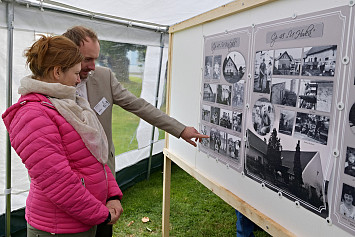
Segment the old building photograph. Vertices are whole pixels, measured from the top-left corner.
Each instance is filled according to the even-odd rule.
[[[235,83],[242,79],[245,73],[246,68],[246,64],[244,56],[239,52],[235,51],[233,51],[228,54],[224,60],[223,65],[223,75],[225,80],[230,83]]]
[[[209,102],[214,102],[216,101],[217,85],[215,84],[204,83],[203,100]]]
[[[296,112],[295,111],[287,110],[281,110],[280,113],[279,127],[278,129],[279,133],[281,133],[287,135],[292,136],[293,128],[295,120],[296,114]]]
[[[333,81],[328,81],[308,80],[301,80],[298,98],[298,108],[310,109],[325,112],[330,112],[331,110],[333,94]]]
[[[318,151],[303,151],[301,145],[300,140],[295,140],[294,149],[283,149],[282,142],[277,133],[276,129],[273,129],[271,136],[268,140],[260,138],[250,130],[247,130],[246,161],[245,169],[246,173],[257,177],[258,180],[272,186],[275,190],[280,190],[291,198],[295,198],[314,207],[317,211],[323,207],[325,202],[324,197],[324,179],[322,169],[320,154]]]
[[[302,58],[302,48],[292,48],[288,49],[281,49],[275,50],[274,66],[273,73],[275,75],[299,75],[300,73]]]
[[[337,59],[337,45],[327,45],[327,46],[306,47],[304,50],[302,60],[303,60],[302,73],[303,76],[324,76],[333,77],[335,73],[336,69]]]
[[[299,83],[299,79],[291,79],[274,78],[272,79],[271,96],[271,102],[272,104],[276,104],[293,107],[296,107],[297,97],[298,87]]]

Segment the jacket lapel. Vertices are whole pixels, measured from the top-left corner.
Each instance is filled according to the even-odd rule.
[[[94,72],[92,76],[91,74],[88,78],[87,85],[88,100],[91,107],[93,109],[98,102],[98,94],[96,90],[97,86],[97,80],[95,76],[95,74]]]

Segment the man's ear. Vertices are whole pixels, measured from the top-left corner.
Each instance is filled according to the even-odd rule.
[[[53,72],[53,77],[55,81],[59,81],[61,73],[62,73],[61,67],[59,66],[54,66],[53,70],[52,74]]]

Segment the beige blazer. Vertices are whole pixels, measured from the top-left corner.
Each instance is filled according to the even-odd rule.
[[[110,69],[103,67],[96,67],[96,69],[89,77],[87,83],[88,100],[92,109],[94,110],[105,131],[108,141],[109,156],[108,159],[108,165],[113,173],[115,173],[115,150],[112,138],[112,106],[115,104],[132,113],[151,124],[165,131],[174,136],[179,138],[181,133],[186,126],[172,118],[153,106],[142,98],[138,98],[127,90],[119,83]],[[100,102],[103,97],[111,104],[106,109],[100,116],[95,110],[94,107]]]

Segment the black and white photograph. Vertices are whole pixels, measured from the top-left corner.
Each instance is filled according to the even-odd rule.
[[[271,94],[271,102],[272,104],[276,104],[293,107],[296,107],[297,99],[297,95],[299,83],[299,79],[291,79],[274,78],[272,79]]]
[[[349,219],[353,221],[355,218],[355,194],[355,188],[352,186],[343,183],[342,193],[341,197],[341,201],[339,206],[339,210],[340,214]]]
[[[310,109],[325,112],[330,112],[332,103],[333,91],[333,81],[326,81],[306,80],[301,80],[298,98],[298,108]]]
[[[232,130],[239,132],[241,132],[242,126],[242,112],[233,111],[232,120]]]
[[[279,133],[281,133],[287,135],[292,136],[293,126],[295,121],[296,113],[295,111],[285,110],[281,110],[280,112],[279,129]]]
[[[246,162],[246,175],[252,174],[257,177],[259,181],[271,186],[276,190],[291,194],[291,197],[313,206],[315,210],[320,210],[323,205],[324,208],[324,188],[323,183],[324,179],[322,169],[320,153],[316,149],[311,151],[306,151],[302,150],[302,146],[300,140],[295,140],[291,149],[285,149],[282,138],[279,137],[276,129],[274,127],[268,140],[260,138],[249,129],[247,131]],[[289,148],[290,144],[288,140]]]
[[[225,128],[230,129],[232,128],[232,111],[223,109],[221,107],[220,112],[220,120],[219,124],[220,126]]]
[[[302,76],[320,76],[333,77],[335,73],[336,69],[337,59],[336,57],[337,53],[337,45],[327,45],[329,46],[324,46],[308,47],[304,48],[303,57]]]
[[[209,122],[211,121],[211,106],[206,105],[202,105],[202,120]]]
[[[217,130],[219,129],[212,128],[210,132],[210,149],[222,155],[226,155],[227,151],[227,133]]]
[[[354,103],[351,108],[349,114],[349,124],[350,128],[354,135],[355,133],[355,103]]]
[[[355,177],[355,148],[349,147],[347,147],[346,156],[345,166],[344,171],[345,174]]]
[[[201,134],[210,136],[210,127],[206,126],[207,125],[202,125],[201,128]],[[210,139],[208,138],[203,138],[201,143],[202,143],[203,146],[207,148],[211,147],[210,146]]]
[[[220,104],[226,105],[230,106],[231,104],[231,98],[232,86],[228,85],[220,85],[220,83],[217,87],[217,98],[216,102]]]
[[[222,56],[220,55],[216,55],[215,57],[214,55],[213,64],[213,79],[219,80],[221,75],[221,62]]]
[[[212,73],[213,69],[213,65],[212,67],[213,60],[213,56],[205,56],[205,60],[204,77],[206,79],[211,79],[212,77],[213,71]]]
[[[254,87],[253,92],[265,93],[269,94],[270,93],[270,89],[272,77],[273,64],[274,60],[273,59],[273,55],[274,51],[272,50],[268,50],[270,51],[257,51],[255,55],[254,74]]]
[[[296,76],[300,75],[302,58],[302,48],[291,48],[289,49],[281,49],[275,50],[274,66],[273,71],[273,75],[296,75]]]
[[[270,132],[272,130],[274,121],[274,108],[273,106],[268,99],[264,98],[259,98],[261,99],[257,100],[253,108],[252,113],[252,120],[254,129],[259,135],[264,136]]]
[[[230,83],[235,83],[241,80],[243,77],[245,73],[246,68],[246,64],[244,56],[239,52],[235,51],[229,53],[228,54],[224,60],[223,65],[223,75],[225,80]]]
[[[211,118],[210,122],[214,124],[219,125],[220,112],[220,108],[218,107],[211,107]]]
[[[238,82],[233,84],[233,91],[232,96],[233,94],[232,101],[232,106],[236,108],[242,109],[244,105],[244,96],[245,80],[241,80]]]
[[[228,139],[227,146],[227,156],[235,160],[239,163],[240,161],[240,152],[241,142],[241,138],[235,136],[230,134],[227,134]]]
[[[216,84],[212,84],[204,83],[203,100],[204,101],[213,102],[217,101],[216,100],[217,85]]]
[[[297,112],[296,119],[294,134],[294,137],[306,141],[308,141],[325,145],[327,145],[328,135],[330,120],[328,116],[323,116],[312,114],[303,113]]]

